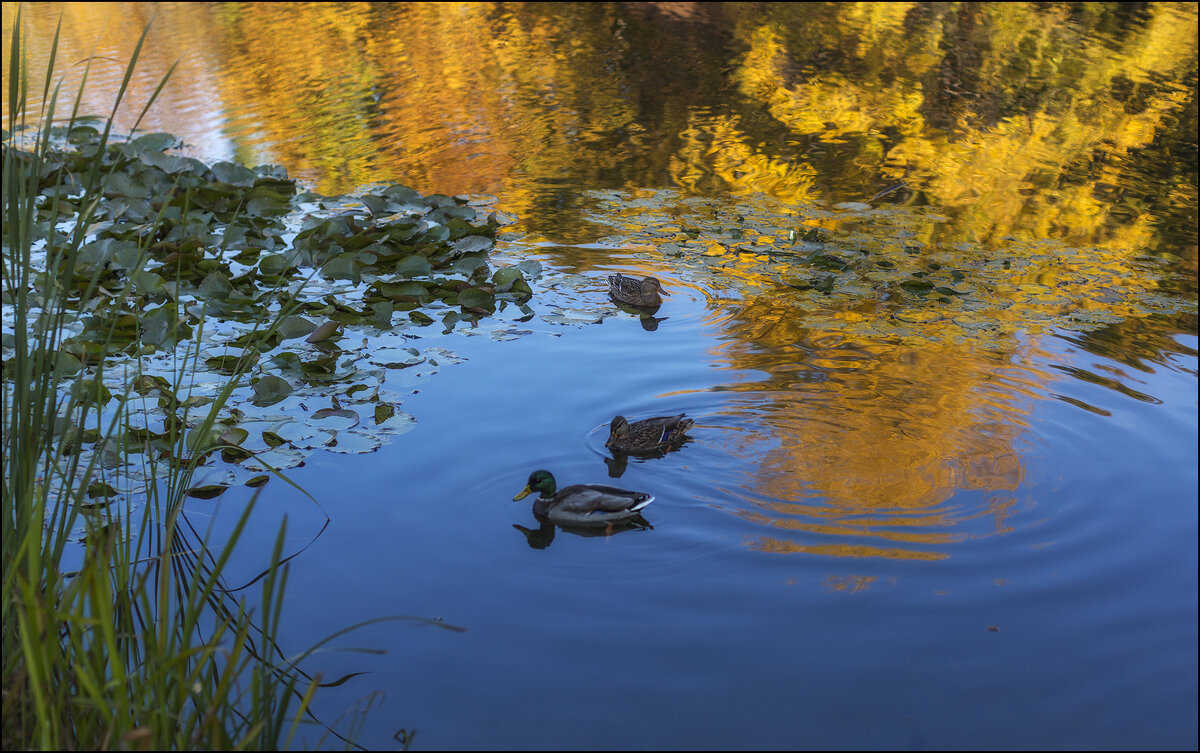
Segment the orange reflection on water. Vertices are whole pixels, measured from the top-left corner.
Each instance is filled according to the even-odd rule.
[[[812,554],[825,556],[896,559],[934,561],[948,558],[950,554],[939,552],[926,552],[897,548],[882,548],[859,545],[841,544],[806,545],[782,539],[766,537],[748,542],[749,549],[768,553],[803,554]],[[865,590],[867,584],[856,584],[852,590]]]
[[[766,551],[869,556],[935,558],[946,556],[940,546],[1011,530],[1009,519],[1019,506],[1015,493],[1025,479],[1020,447],[1034,389],[1052,379],[1050,374],[1014,363],[1015,343],[998,343],[992,348],[913,338],[895,341],[850,339],[841,333],[808,330],[794,317],[778,315],[773,302],[760,299],[743,306],[725,323],[730,336],[714,349],[713,357],[730,368],[760,375],[760,380],[729,385],[726,389],[755,393],[755,432],[770,441],[729,448],[752,468],[752,489],[739,516],[779,531],[779,535],[753,540],[747,546]],[[861,543],[827,543],[845,537],[877,539],[907,545],[902,548],[879,548]]]
[[[341,192],[379,181],[404,181],[424,192],[500,194],[508,210],[547,227],[577,227],[579,193],[591,187],[674,187],[710,193],[764,193],[786,201],[865,199],[892,185],[905,186],[898,194],[951,215],[931,241],[999,242],[1011,235],[1132,249],[1179,239],[1178,224],[1157,214],[1193,217],[1196,203],[1194,167],[1185,157],[1195,132],[1186,113],[1195,89],[1196,13],[1193,3],[1153,3],[1134,14],[1100,5],[1083,15],[1067,4],[766,4],[244,3],[214,4],[68,3],[58,57],[60,70],[76,76],[104,27],[85,110],[105,115],[145,21],[155,17],[118,128],[126,129],[175,59],[181,65],[143,128],[175,132],[206,157],[280,163],[324,192]],[[47,58],[59,6],[25,5],[31,66],[36,74]],[[5,37],[10,36],[15,4],[4,4]]]

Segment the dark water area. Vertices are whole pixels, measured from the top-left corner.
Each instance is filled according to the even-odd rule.
[[[416,347],[426,360],[382,377],[416,423],[367,453],[315,450],[288,475],[319,501],[332,524],[292,565],[281,639],[292,654],[351,624],[394,613],[440,619],[465,633],[411,622],[374,623],[333,642],[387,653],[321,652],[305,664],[311,674],[369,673],[318,694],[315,710],[327,723],[379,690],[359,741],[368,748],[394,747],[397,729],[416,730],[414,748],[1193,749],[1197,746],[1196,11],[1191,4],[219,4],[26,5],[32,68],[37,70],[63,11],[62,73],[72,82],[99,37],[87,108],[105,115],[143,23],[155,18],[119,127],[130,128],[160,75],[178,58],[180,67],[140,128],[180,135],[191,157],[275,164],[324,194],[395,180],[425,193],[487,195],[517,220],[498,235],[498,263],[538,262],[531,318],[511,316],[474,328],[354,329],[355,359],[389,348]],[[511,499],[539,467],[566,483],[606,483],[654,493],[646,528],[593,537],[537,525],[529,501]],[[684,446],[661,457],[613,457],[605,447],[610,419],[686,413],[696,421]],[[290,551],[306,545],[325,518],[298,490],[272,481],[251,520],[265,542],[287,515]],[[606,275],[655,275],[671,294],[651,317],[612,304]],[[190,504],[196,525],[230,529],[251,492],[236,487],[217,500]],[[232,579],[261,570],[270,547],[237,551]]]

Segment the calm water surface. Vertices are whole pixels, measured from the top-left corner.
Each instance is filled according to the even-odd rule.
[[[181,135],[199,158],[278,163],[323,192],[393,180],[426,192],[490,194],[519,219],[496,250],[502,261],[540,260],[531,320],[497,331],[421,332],[409,345],[446,348],[453,356],[388,375],[417,428],[367,455],[315,454],[291,476],[321,502],[333,524],[292,566],[283,643],[293,653],[352,623],[394,613],[440,618],[466,632],[396,622],[371,625],[334,643],[387,653],[325,652],[306,665],[327,678],[370,672],[321,694],[316,708],[326,723],[380,689],[359,741],[388,748],[397,729],[417,730],[416,748],[972,748],[1195,748],[1197,744],[1196,15],[1191,5],[1113,6],[768,5],[670,4],[324,6],[165,3],[67,6],[62,58],[72,76],[104,28],[97,54],[125,61],[144,21],[156,14],[134,100],[179,56],[180,67],[147,126]],[[654,492],[650,529],[594,538],[537,528],[528,503],[510,501],[535,468],[549,468],[562,483],[605,482]],[[662,458],[615,463],[603,446],[613,414],[694,416],[691,442]],[[303,547],[325,520],[297,491],[271,483],[253,517],[267,541],[287,514],[292,544]],[[612,306],[603,279],[616,272],[657,275],[672,294],[652,321]],[[28,6],[31,58],[46,54],[59,6]],[[231,525],[248,492],[193,505],[196,521]],[[120,77],[99,60],[90,105],[102,113]],[[237,553],[234,570],[256,573],[268,554],[248,546]]]

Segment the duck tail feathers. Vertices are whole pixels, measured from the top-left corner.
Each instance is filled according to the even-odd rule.
[[[639,511],[649,505],[656,498],[652,495],[646,494],[644,499],[639,500],[629,508],[632,511]]]

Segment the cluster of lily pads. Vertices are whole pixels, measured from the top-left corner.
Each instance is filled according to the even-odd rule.
[[[443,334],[493,318],[509,321],[531,319],[529,280],[541,271],[536,261],[493,269],[488,260],[498,228],[514,218],[486,210],[489,197],[428,195],[394,183],[354,196],[326,197],[302,190],[278,167],[204,162],[168,152],[180,143],[168,134],[151,134],[108,145],[99,130],[87,124],[54,131],[55,146],[43,154],[33,283],[28,290],[5,289],[3,346],[6,363],[15,353],[12,306],[45,316],[57,306],[78,313],[64,322],[55,365],[75,405],[89,411],[86,427],[64,417],[57,428],[57,440],[68,453],[99,453],[99,468],[114,470],[126,493],[137,494],[150,480],[142,470],[201,459],[211,471],[193,496],[214,496],[233,483],[263,483],[265,470],[296,467],[317,447],[339,452],[367,452],[412,426],[414,419],[399,409],[400,396],[387,385],[389,372],[420,366],[425,374],[458,357],[444,348],[410,347],[427,327]],[[168,462],[133,468],[128,454],[144,452]],[[224,401],[217,424],[204,429],[205,405]],[[67,236],[86,232],[77,253],[65,253]],[[116,493],[108,482],[88,480],[103,498]],[[103,435],[115,415],[120,427],[115,437]],[[177,457],[182,431],[188,456]],[[230,379],[237,381],[231,394],[221,394]],[[83,185],[102,185],[100,194]]]
[[[650,245],[654,257],[666,256],[738,301],[769,300],[772,306],[794,309],[806,327],[868,337],[910,337],[932,341],[995,336],[1046,325],[1078,330],[1094,329],[1132,317],[1195,311],[1195,302],[1163,291],[1162,285],[1173,273],[1165,260],[1112,247],[1071,247],[1058,241],[1008,239],[995,249],[969,243],[935,244],[927,240],[946,219],[929,210],[849,203],[832,206],[790,204],[765,195],[740,197],[735,206],[716,198],[691,196],[672,190],[590,192],[592,222],[613,228],[614,234],[602,240],[617,245]]]

